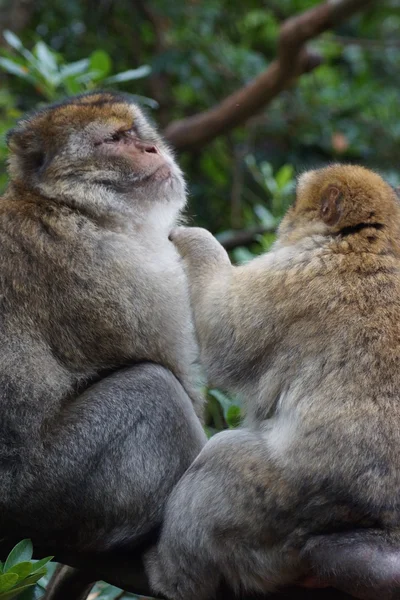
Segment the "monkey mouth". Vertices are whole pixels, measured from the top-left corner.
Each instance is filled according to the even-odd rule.
[[[173,175],[172,173],[172,169],[168,164],[164,164],[160,166],[150,175],[150,179],[152,179],[158,181],[162,181],[170,179]]]
[[[159,166],[150,173],[143,176],[137,184],[141,186],[153,181],[161,183],[171,180],[174,176],[172,167],[165,163]]]

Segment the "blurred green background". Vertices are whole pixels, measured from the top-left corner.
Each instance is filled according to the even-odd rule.
[[[175,121],[207,110],[266,70],[276,56],[280,26],[289,18],[320,4],[319,0],[92,0],[0,0],[0,191],[7,183],[5,133],[24,112],[67,95],[99,88],[119,89],[133,94],[162,130]],[[400,83],[400,0],[381,0],[312,40],[309,47],[321,56],[321,66],[295,80],[258,114],[201,147],[178,152],[178,159],[186,173],[190,192],[189,221],[206,227],[228,244],[234,261],[242,263],[270,247],[276,226],[292,199],[296,176],[303,170],[335,161],[360,163],[378,170],[393,186],[399,185],[400,133],[399,95]],[[241,416],[240,402],[216,390],[208,390],[207,426],[209,434],[224,428],[237,426]],[[99,586],[92,599],[107,600],[123,596],[119,590]]]
[[[1,51],[0,135],[10,127],[18,115],[41,104],[71,94],[99,87],[113,87],[136,95],[163,129],[174,120],[206,110],[265,70],[276,55],[276,45],[280,24],[287,18],[319,4],[319,0],[84,0],[0,0]],[[179,159],[187,175],[190,192],[189,214],[199,223],[216,232],[272,223],[271,217],[279,218],[290,200],[289,185],[299,171],[335,160],[358,162],[380,170],[392,184],[399,184],[397,168],[400,156],[399,84],[400,80],[400,0],[381,0],[343,23],[338,29],[324,33],[310,43],[322,56],[323,64],[309,74],[303,75],[262,111],[247,122],[199,149],[181,153]],[[6,180],[2,163],[0,183],[3,188]],[[12,30],[22,42],[8,33],[4,39],[4,30]],[[3,141],[0,156],[4,160],[5,150]]]

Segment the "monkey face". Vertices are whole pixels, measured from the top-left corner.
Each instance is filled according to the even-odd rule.
[[[8,136],[8,142],[11,153],[10,160],[10,170],[13,180],[22,180],[26,185],[51,198],[79,197],[95,204],[104,204],[105,197],[114,198],[114,206],[124,206],[136,210],[158,202],[171,203],[177,212],[185,205],[185,186],[181,172],[167,146],[136,105],[122,95],[107,92],[90,94],[69,99],[62,103],[51,106],[21,120]]]

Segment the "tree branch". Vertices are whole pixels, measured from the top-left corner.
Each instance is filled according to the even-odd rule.
[[[278,56],[270,65],[268,69],[242,88],[233,93],[211,109],[193,116],[171,123],[164,132],[166,138],[177,150],[184,150],[202,146],[209,142],[219,135],[243,123],[264,107],[283,90],[289,86],[297,76],[315,69],[322,62],[320,57],[306,48],[305,44],[323,32],[335,26],[355,13],[376,2],[376,0],[327,0],[321,4],[301,14],[287,20],[281,25],[278,43]]]
[[[251,244],[256,241],[257,236],[267,233],[273,233],[276,231],[276,227],[257,226],[246,230],[240,230],[232,231],[222,234],[218,235],[217,237],[222,246],[227,250],[232,250],[240,246],[247,246]]]
[[[166,39],[166,35],[170,24],[168,18],[158,12],[148,0],[136,0],[138,6],[145,17],[152,27],[154,34],[154,39],[153,58],[157,58],[168,50],[168,44]],[[170,91],[170,86],[168,82],[168,77],[166,73],[162,72],[153,72],[150,76],[148,81],[151,95],[158,103],[159,107],[157,115],[158,123],[162,126],[166,125],[168,121],[168,108],[171,104]]]

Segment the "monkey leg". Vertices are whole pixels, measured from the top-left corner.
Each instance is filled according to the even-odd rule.
[[[304,554],[311,564],[313,573],[321,580],[336,588],[351,594],[355,597],[364,600],[394,600],[400,598],[400,532],[386,532],[382,530],[370,530],[366,529],[342,533],[318,536],[310,539],[304,550]]]
[[[155,591],[174,600],[208,600],[216,597],[220,585],[225,580],[237,595],[240,591],[268,593],[298,580],[307,572],[306,561],[300,558],[301,541],[297,546],[290,541],[292,533],[296,528],[298,516],[293,509],[298,495],[279,467],[274,464],[262,435],[244,430],[223,432],[212,438],[172,492],[167,505],[160,539],[156,549],[150,550],[145,560],[150,582]]]
[[[66,405],[46,438],[34,464],[35,468],[26,473],[27,486],[25,498],[16,498],[0,527],[10,534],[31,537],[34,543],[51,548],[84,551],[102,551],[121,547],[130,548],[140,544],[161,521],[165,503],[173,487],[204,445],[205,435],[188,396],[176,378],[167,369],[147,362],[119,371],[96,383],[75,400]]]

